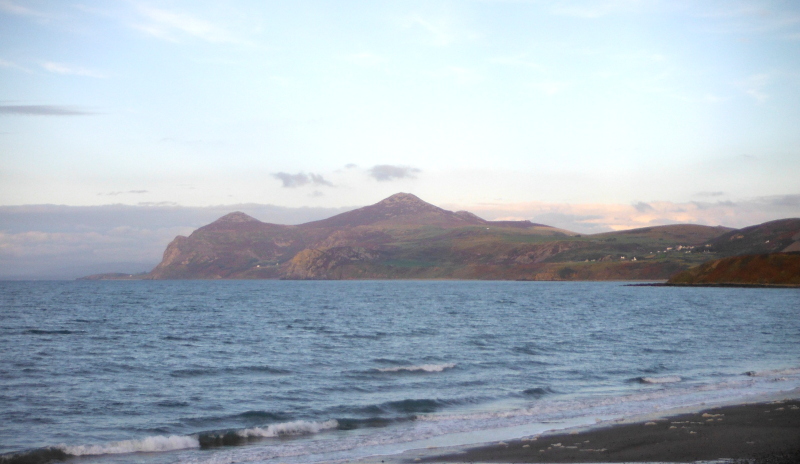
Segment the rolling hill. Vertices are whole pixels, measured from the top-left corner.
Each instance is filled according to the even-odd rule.
[[[796,287],[800,286],[800,252],[789,252],[785,253],[774,253],[734,256],[711,261],[679,273],[668,280],[667,285],[734,286],[763,286]]]

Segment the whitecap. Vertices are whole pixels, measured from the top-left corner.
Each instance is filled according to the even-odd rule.
[[[171,435],[173,436],[152,436],[137,440],[126,440],[102,444],[90,445],[78,445],[68,446],[63,444],[56,447],[68,454],[76,456],[130,453],[139,452],[158,452],[197,448],[200,447],[199,441],[196,437]]]
[[[319,433],[320,431],[338,428],[339,423],[335,420],[330,420],[323,422],[302,421],[296,421],[283,423],[273,424],[263,428],[257,427],[242,430],[235,432],[240,436],[244,438],[255,437],[260,437],[267,438],[288,435],[302,435]]]
[[[414,372],[422,371],[427,372],[441,372],[447,369],[453,368],[457,365],[453,363],[449,363],[445,364],[431,364],[419,365],[401,366],[386,368],[380,368],[376,370],[383,372],[399,372],[403,371]]]
[[[663,377],[641,377],[640,380],[642,383],[653,384],[674,383],[681,382],[682,378],[678,376],[665,376]]]

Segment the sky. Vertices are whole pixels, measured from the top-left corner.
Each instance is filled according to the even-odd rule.
[[[0,263],[12,256],[21,263],[35,254],[31,246],[46,246],[51,256],[73,243],[92,244],[92,232],[110,240],[112,230],[139,230],[159,236],[154,249],[163,249],[173,232],[188,233],[212,215],[237,206],[268,222],[296,223],[371,204],[402,190],[448,210],[469,210],[487,219],[527,219],[585,233],[682,222],[739,227],[800,214],[800,3],[795,1],[567,0],[283,1],[90,1],[0,0]],[[106,213],[117,222],[89,222],[66,232],[60,224]],[[20,220],[22,212],[48,220]],[[153,252],[141,263],[159,262]],[[110,214],[111,204],[127,214]]]

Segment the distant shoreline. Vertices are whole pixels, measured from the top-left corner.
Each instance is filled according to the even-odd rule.
[[[692,284],[685,284],[662,282],[657,283],[646,283],[630,284],[626,286],[643,287],[710,287],[733,288],[780,288],[784,289],[791,288],[800,288],[800,285],[788,284],[756,284],[734,283],[714,283]]]

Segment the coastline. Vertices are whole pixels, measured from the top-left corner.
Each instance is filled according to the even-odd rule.
[[[456,447],[413,450],[394,456],[376,456],[360,461],[365,464],[381,462],[400,463],[443,463],[447,462],[466,463],[532,463],[687,462],[729,460],[755,460],[759,462],[786,464],[800,462],[800,391],[796,390],[767,399],[761,398],[755,402],[673,410],[593,426],[559,430],[513,440]]]

